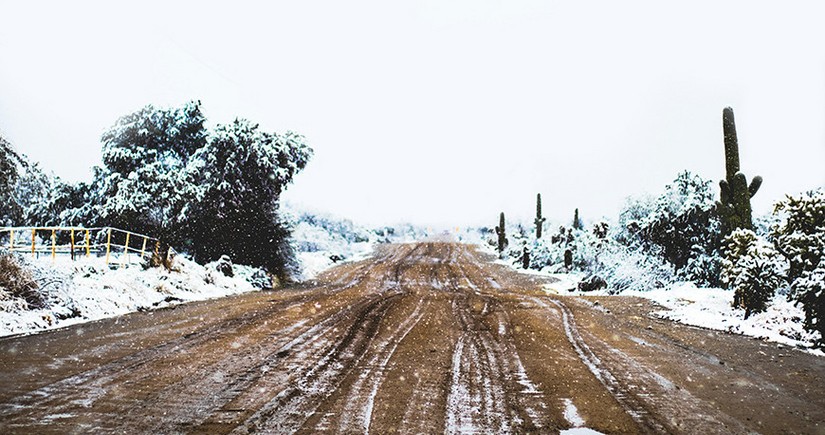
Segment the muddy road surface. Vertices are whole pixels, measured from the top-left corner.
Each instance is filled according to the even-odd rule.
[[[259,292],[110,319],[34,335],[0,340],[0,433],[376,433],[556,433],[572,428],[588,428],[604,433],[767,433],[825,433],[825,359],[754,339],[680,325],[649,315],[658,308],[641,299],[552,296],[541,291],[542,280],[509,271],[467,245],[437,242],[383,246],[372,259],[337,267],[313,282],[296,288]]]

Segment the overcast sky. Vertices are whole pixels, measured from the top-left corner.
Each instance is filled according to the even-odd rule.
[[[825,185],[825,11],[822,2],[708,2],[468,1],[363,2],[359,1],[229,2],[45,2],[0,0],[0,132],[24,153],[67,180],[87,180],[100,158],[100,134],[121,116],[148,104],[168,106],[199,98],[212,124],[243,116],[273,131],[293,130],[304,134],[317,154],[285,195],[287,200],[368,223],[410,221],[431,225],[495,224],[500,210],[512,217],[532,218],[536,192],[543,193],[545,215],[569,221],[576,206],[587,220],[616,215],[627,195],[658,192],[684,168],[715,181],[724,176],[721,113],[725,105],[735,108],[743,173],[764,176],[765,181],[753,204],[760,212],[785,195]]]

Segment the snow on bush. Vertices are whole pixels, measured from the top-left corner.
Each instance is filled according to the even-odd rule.
[[[744,229],[738,229],[725,239],[725,254],[722,264],[722,271],[721,280],[726,287],[734,291],[733,307],[745,309],[745,320],[753,313],[764,312],[777,289],[784,284],[785,267],[781,258],[773,246],[750,230]]]
[[[805,312],[805,327],[811,331],[818,331],[820,335],[819,346],[825,348],[825,274],[823,270],[825,266],[825,196],[825,189],[819,189],[796,197],[790,196],[776,205],[776,212],[783,215],[784,219],[773,231],[777,249],[788,261],[788,279],[791,283],[791,291],[789,297],[802,305]]]

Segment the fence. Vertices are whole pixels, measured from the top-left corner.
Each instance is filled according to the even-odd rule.
[[[73,227],[0,227],[0,240],[9,252],[29,254],[34,258],[38,257],[42,254],[50,255],[53,261],[60,255],[69,255],[73,261],[78,257],[105,256],[106,265],[118,264],[122,267],[134,259],[142,261],[146,255],[157,255],[160,248],[160,241],[152,237],[112,227],[93,228]],[[135,255],[130,259],[130,252]]]

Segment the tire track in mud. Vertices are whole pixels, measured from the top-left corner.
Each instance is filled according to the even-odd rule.
[[[647,432],[666,434],[671,432],[657,418],[650,413],[642,400],[626,388],[602,362],[600,358],[591,350],[578,331],[573,314],[565,304],[560,301],[548,299],[561,313],[564,329],[569,342],[576,352],[582,362],[619,403],[632,418],[638,424]],[[530,297],[536,304],[550,310],[554,309],[539,297]]]
[[[314,429],[318,431],[329,431],[335,424],[328,418],[336,414],[340,420],[337,426],[337,432],[358,431],[364,433],[369,433],[376,396],[389,368],[389,363],[399,346],[414,327],[418,325],[431,301],[425,297],[412,296],[418,298],[414,311],[403,321],[386,337],[381,337],[381,341],[370,346],[370,356],[367,361],[359,365],[362,370],[353,384],[348,388],[348,392],[344,396],[344,405],[342,411],[324,416]]]
[[[256,408],[255,414],[242,413],[241,417],[246,418],[232,433],[254,432],[261,430],[268,432],[294,431],[303,426],[326,397],[336,390],[342,379],[355,368],[372,344],[380,324],[390,306],[403,294],[399,287],[400,277],[410,265],[410,259],[414,257],[423,246],[419,244],[410,249],[396,249],[390,257],[392,268],[386,268],[381,272],[382,278],[375,280],[365,280],[364,286],[369,298],[380,294],[378,301],[368,304],[369,308],[347,317],[354,318],[354,322],[340,340],[318,348],[316,355],[296,357],[293,366],[296,372],[307,366],[308,361],[318,361],[309,372],[298,376],[287,376],[270,380],[269,385],[293,385],[282,390],[272,399]],[[338,328],[330,326],[326,332],[337,333]],[[383,264],[386,260],[378,260],[375,264]]]
[[[380,298],[359,310],[355,316],[358,320],[349,327],[342,338],[330,349],[307,371],[291,382],[288,386],[239,425],[232,433],[289,433],[297,431],[312,414],[322,401],[335,390],[343,377],[352,370],[365,353],[383,318],[393,302],[399,298],[400,293]]]
[[[38,408],[48,408],[59,413],[66,413],[75,405],[84,408],[90,408],[97,399],[105,393],[106,387],[121,381],[123,376],[133,376],[142,369],[160,357],[188,352],[210,340],[230,335],[239,329],[254,325],[264,318],[272,315],[288,306],[307,302],[304,300],[272,304],[265,309],[234,317],[172,340],[134,353],[98,367],[68,377],[12,399],[0,407],[0,416],[7,420],[13,419],[16,411]],[[30,416],[35,420],[39,416]],[[69,408],[64,409],[68,403]]]
[[[400,293],[396,286],[386,284],[392,272],[387,268],[376,268],[376,263],[380,265],[387,261],[387,256],[370,263],[374,269],[364,274],[360,274],[360,282],[356,284],[348,283],[345,288],[359,288],[366,296],[339,312],[304,331],[285,346],[266,356],[249,358],[253,361],[263,361],[243,373],[252,373],[251,379],[243,384],[243,388],[232,388],[227,394],[227,399],[222,401],[223,409],[212,408],[208,419],[200,423],[199,430],[212,431],[216,428],[230,426],[233,422],[238,424],[267,401],[261,399],[265,391],[271,397],[277,393],[283,392],[284,386],[295,382],[299,372],[311,361],[323,359],[330,349],[340,345],[340,330],[354,327],[341,328],[346,321],[360,322],[365,313],[356,311],[364,305],[372,304],[377,300],[397,297]],[[389,257],[393,263],[402,262],[415,253],[415,249],[395,249]],[[383,279],[369,278],[377,273],[383,275]]]
[[[547,430],[554,425],[542,416],[546,411],[543,395],[528,377],[515,346],[509,324],[509,316],[500,306],[499,302],[472,281],[461,263],[456,263],[457,269],[451,272],[456,294],[453,300],[453,311],[463,331],[456,343],[453,353],[450,388],[445,420],[445,433],[506,433]],[[478,313],[470,305],[471,298],[480,298],[483,304]],[[485,321],[490,321],[489,317],[494,317],[496,328],[495,336]],[[462,281],[467,283],[469,291],[465,290]],[[474,409],[481,411],[475,414]]]

